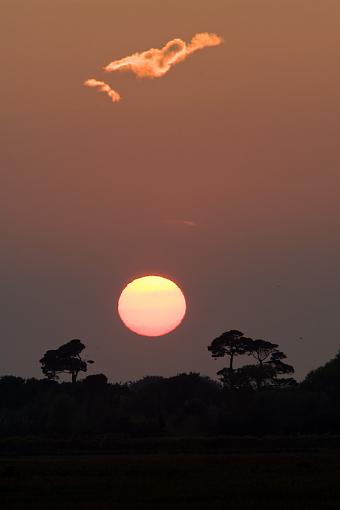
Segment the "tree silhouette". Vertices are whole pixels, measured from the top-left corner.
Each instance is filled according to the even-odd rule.
[[[252,339],[244,337],[243,333],[237,330],[229,330],[213,340],[211,344],[208,348],[213,358],[217,358],[227,356],[229,359],[229,366],[218,373],[222,376],[224,383],[232,389],[235,384],[235,372],[233,364],[235,357],[251,353],[251,345]]]
[[[258,362],[257,366],[248,365],[242,368],[249,381],[252,386],[256,385],[256,389],[260,389],[264,386],[283,386],[284,379],[279,379],[278,375],[285,375],[294,373],[294,368],[290,365],[286,364],[281,360],[286,359],[286,355],[282,351],[278,350],[278,345],[264,340],[258,339],[250,342],[250,355],[254,357]]]
[[[287,357],[282,351],[276,350],[271,354],[271,359],[267,362],[272,365],[276,372],[276,374],[280,374],[284,375],[294,373],[294,369],[293,366],[289,365],[282,361],[282,360],[287,358]]]
[[[86,378],[82,380],[82,383],[85,388],[98,390],[96,389],[102,389],[106,387],[108,383],[108,377],[103,374],[95,374],[93,375],[87,376]]]
[[[334,358],[329,361],[324,365],[320,367],[309,372],[306,377],[304,382],[302,383],[305,388],[315,391],[321,391],[327,394],[336,396],[338,399],[340,394],[340,350]]]
[[[283,352],[278,350],[278,345],[268,341],[260,339],[254,340],[244,336],[244,334],[237,330],[230,330],[213,340],[211,344],[208,348],[214,358],[227,356],[229,359],[229,366],[224,368],[217,372],[225,388],[232,389],[254,389],[259,390],[265,387],[283,387],[295,384],[295,380],[291,378],[287,379],[277,377],[281,375],[293,374],[294,368],[282,361],[287,358]],[[248,364],[236,369],[233,366],[234,357],[244,355],[252,356],[258,363],[255,365]]]
[[[85,345],[78,339],[74,339],[59,347],[57,350],[48,350],[40,361],[43,374],[49,379],[58,379],[58,373],[70,373],[72,377],[72,383],[76,383],[78,373],[82,371],[87,372],[87,363],[93,363],[93,360],[84,360],[80,357],[80,353],[85,349]]]
[[[261,339],[256,339],[251,342],[251,344],[250,355],[254,357],[258,362],[261,366],[265,360],[274,352],[277,350],[278,345]]]
[[[226,356],[229,357],[229,369],[233,371],[233,362],[235,357],[238,356],[243,355],[249,352],[249,342],[251,339],[244,337],[243,333],[237,330],[231,330],[224,333],[218,337],[214,339],[208,349],[211,353],[213,358],[217,358]]]
[[[294,367],[276,359],[276,355],[285,356],[280,350],[276,353],[273,353],[270,359],[256,365],[245,365],[237,370],[237,375],[239,382],[241,388],[251,388],[257,390],[273,387],[279,388],[280,387],[287,387],[295,385],[296,381],[292,378],[278,377],[281,375],[286,375],[294,373]]]

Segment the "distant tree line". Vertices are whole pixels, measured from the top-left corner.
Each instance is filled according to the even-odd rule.
[[[169,378],[148,376],[134,382],[123,384],[109,384],[106,376],[102,374],[90,375],[77,382],[78,372],[86,372],[89,361],[80,356],[86,346],[79,340],[73,340],[54,350],[47,351],[40,361],[45,378],[41,380],[8,376],[0,377],[0,435],[5,436],[58,436],[67,437],[108,435],[118,437],[139,437],[243,435],[254,436],[288,434],[340,434],[340,353],[325,365],[309,373],[303,382],[297,383],[292,377],[294,370],[292,366],[286,363],[286,357],[277,345],[265,340],[247,338],[240,331],[230,330],[212,341],[208,348],[213,358],[226,358],[226,366],[219,371],[219,382],[196,373],[180,374]],[[72,382],[61,383],[57,380],[60,373],[70,373]],[[244,360],[243,366],[235,366],[235,360]]]

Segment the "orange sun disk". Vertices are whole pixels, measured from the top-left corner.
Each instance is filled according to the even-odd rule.
[[[186,303],[184,295],[180,288],[172,280],[159,276],[145,276],[131,281],[123,290],[118,301],[118,313],[123,323],[132,331],[143,336],[156,337],[164,335],[174,330],[182,321],[186,312]]]

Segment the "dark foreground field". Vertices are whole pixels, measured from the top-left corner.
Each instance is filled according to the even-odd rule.
[[[147,455],[55,456],[1,458],[0,464],[0,488],[1,508],[26,510],[31,509],[96,510],[119,509],[172,509],[205,509],[209,510],[220,509],[260,509],[319,510],[340,508],[340,456],[333,452],[301,454],[257,454],[191,455],[169,454]]]

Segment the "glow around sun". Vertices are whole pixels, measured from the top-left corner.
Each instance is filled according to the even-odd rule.
[[[118,312],[121,319],[127,328],[136,333],[143,336],[156,337],[164,335],[174,330],[182,321],[186,312],[186,303],[184,295],[180,288],[172,280],[159,276],[145,276],[134,280],[127,285],[123,290],[118,301]]]

